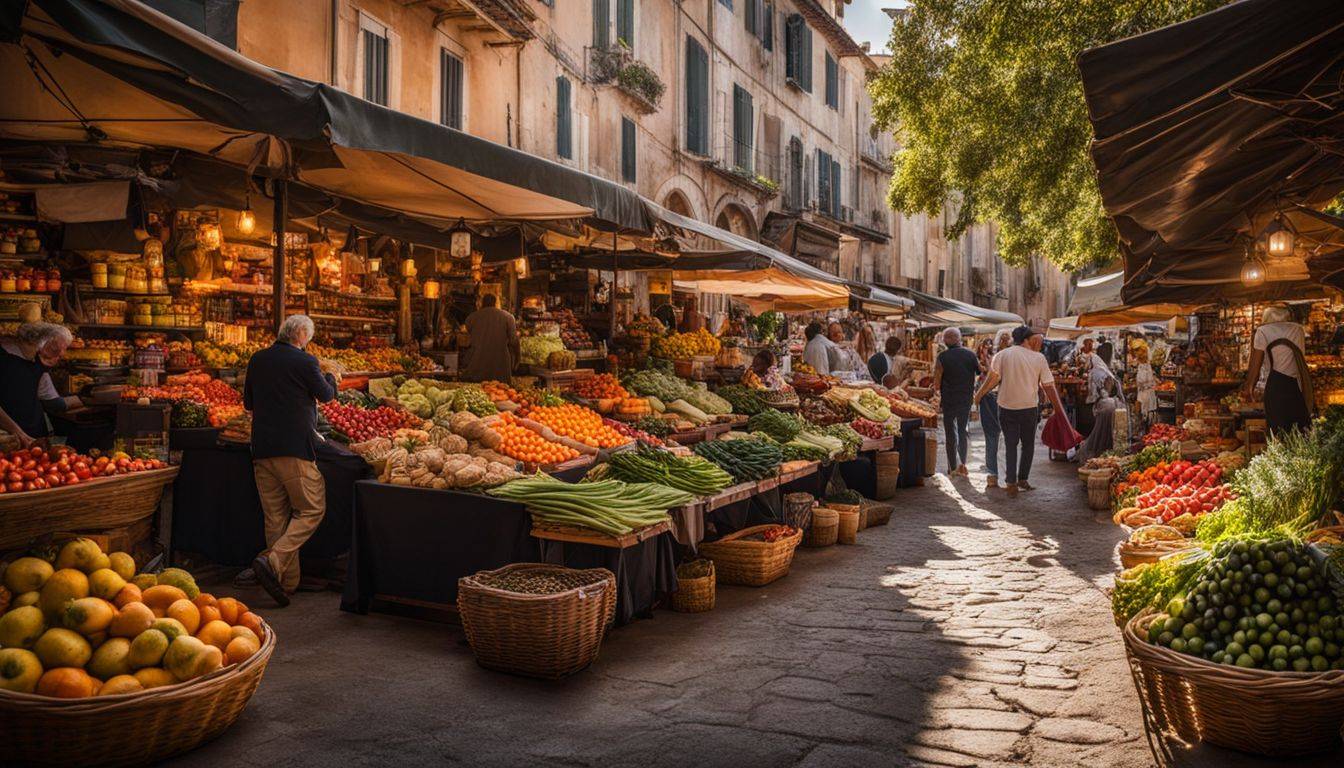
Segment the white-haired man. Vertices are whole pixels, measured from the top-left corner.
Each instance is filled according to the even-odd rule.
[[[950,327],[944,331],[943,339],[946,349],[938,355],[934,373],[934,389],[938,391],[944,420],[945,446],[948,463],[947,474],[968,475],[968,469],[966,465],[969,449],[968,423],[976,379],[982,372],[976,354],[962,345],[962,334],[958,328]]]
[[[334,399],[337,380],[318,359],[303,350],[315,334],[312,320],[304,315],[291,315],[284,320],[273,345],[254,354],[249,360],[243,392],[245,406],[252,414],[251,445],[255,479],[263,511],[267,549],[258,555],[251,568],[257,580],[280,606],[287,605],[300,580],[299,550],[317,528],[325,514],[325,483],[315,461],[316,403]]]
[[[49,434],[46,413],[60,413],[82,404],[77,397],[62,398],[52,383],[48,370],[57,365],[73,339],[71,332],[63,325],[41,322],[21,324],[15,337],[0,340],[0,428],[14,435],[24,448]]]

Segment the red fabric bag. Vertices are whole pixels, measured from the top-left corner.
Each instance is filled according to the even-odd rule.
[[[1062,411],[1056,411],[1047,421],[1042,431],[1041,438],[1043,444],[1052,449],[1059,452],[1065,452],[1083,442],[1084,437],[1074,430],[1067,417]]]

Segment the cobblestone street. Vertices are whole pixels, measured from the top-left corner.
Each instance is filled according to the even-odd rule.
[[[1010,501],[1001,491],[985,492],[982,471],[967,479],[930,478],[925,487],[900,491],[891,525],[860,533],[858,546],[799,551],[791,576],[766,588],[721,587],[716,610],[695,616],[663,611],[611,633],[594,668],[562,684],[547,684],[488,672],[476,666],[458,630],[403,618],[342,614],[335,595],[302,595],[289,610],[268,610],[282,641],[259,693],[229,736],[182,759],[179,764],[325,765],[462,764],[480,765],[719,766],[1013,765],[1115,767],[1152,765],[1137,700],[1103,588],[1110,582],[1118,530],[1089,511],[1073,465],[1040,459],[1032,478],[1039,489]],[[1226,753],[1200,764],[1234,765]]]

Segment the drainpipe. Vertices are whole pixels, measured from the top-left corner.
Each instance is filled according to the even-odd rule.
[[[338,87],[339,62],[338,57],[339,17],[339,9],[341,0],[331,0],[330,53],[330,70],[329,74],[330,84],[334,87]]]
[[[520,43],[515,46],[515,104],[518,108],[517,113],[520,117],[522,113],[521,106],[522,79],[521,74],[521,56],[523,45],[524,44]],[[522,138],[521,125],[519,125],[517,132],[517,141],[516,148],[523,149],[521,140]]]

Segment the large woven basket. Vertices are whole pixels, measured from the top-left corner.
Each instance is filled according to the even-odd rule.
[[[1097,510],[1109,510],[1111,506],[1111,473],[1093,472],[1087,481],[1088,503],[1090,509]]]
[[[822,547],[834,545],[837,539],[839,520],[839,514],[833,509],[822,507],[816,507],[812,513],[812,524],[806,534],[804,545],[810,547]]]
[[[743,529],[716,541],[700,544],[700,554],[714,561],[718,583],[750,586],[764,586],[786,575],[790,569],[796,547],[802,541],[803,531],[797,530],[793,535],[771,542],[746,539],[774,526],[770,525],[762,525]]]
[[[891,516],[894,511],[894,505],[869,501],[865,501],[861,506],[864,519],[865,527],[874,527],[888,524]]]
[[[1125,627],[1123,635],[1129,661],[1148,726],[1160,733],[1174,734],[1187,743],[1204,742],[1249,753],[1277,757],[1318,753],[1339,747],[1344,718],[1344,670],[1305,673],[1265,671],[1218,664],[1146,642],[1147,628],[1156,614],[1150,612],[1134,617]]]
[[[1122,568],[1129,569],[1144,563],[1154,563],[1171,554],[1194,547],[1195,543],[1192,539],[1181,542],[1175,541],[1159,541],[1142,544],[1132,544],[1128,541],[1120,542],[1117,546],[1117,552]]]
[[[616,598],[615,577],[611,571],[602,568],[579,570],[539,563],[518,563],[460,578],[457,604],[464,631],[479,664],[489,669],[545,679],[558,679],[581,671],[596,659],[603,637],[614,619]],[[573,580],[577,586],[562,592],[543,595],[525,594],[488,586],[489,577],[518,572],[543,572],[560,575]]]
[[[875,459],[876,480],[875,487],[875,498],[879,500],[890,499],[896,495],[900,471],[900,453],[896,450],[877,453]]]
[[[801,492],[787,493],[783,498],[782,523],[805,531],[811,526],[813,511],[816,504],[816,499],[812,494]]]
[[[707,612],[715,607],[715,577],[714,562],[707,560],[708,574],[697,576],[683,575],[684,570],[699,560],[683,564],[677,568],[678,583],[677,590],[672,593],[672,607],[675,611],[690,613]]]
[[[261,680],[276,645],[275,633],[265,624],[260,650],[244,661],[189,682],[155,688],[142,692],[81,699],[62,699],[0,690],[0,765],[83,766],[147,765],[191,750],[225,732],[240,716]]]
[[[860,527],[861,511],[838,510],[838,526],[837,543],[844,545],[851,545],[857,543],[857,533]]]
[[[26,492],[0,494],[0,549],[23,546],[31,540],[52,532],[98,530],[128,526],[154,514],[158,506],[164,486],[172,482],[179,470],[177,466],[100,479],[69,486]]]

